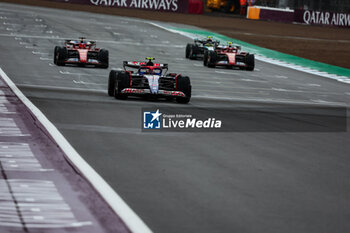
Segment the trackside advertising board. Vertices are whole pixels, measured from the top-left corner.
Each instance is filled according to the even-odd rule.
[[[260,20],[267,20],[287,22],[291,23],[294,22],[311,25],[320,25],[340,27],[350,28],[350,13],[342,13],[323,11],[301,10],[298,9],[294,10],[275,8],[267,7],[256,6],[252,7],[249,7],[248,10],[247,18],[251,19]]]
[[[80,4],[96,6],[113,7],[124,8],[128,8],[148,10],[158,11],[171,12],[184,13],[188,13],[189,0],[47,0],[50,1]]]
[[[325,25],[330,26],[345,27],[350,28],[350,13],[341,13],[329,12],[325,12],[306,10],[295,10],[294,15],[294,21],[299,23],[312,24]]]

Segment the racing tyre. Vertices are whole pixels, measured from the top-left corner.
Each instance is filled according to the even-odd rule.
[[[189,54],[189,59],[193,60],[196,59],[196,51],[195,50],[196,46],[195,45],[191,45],[190,47]]]
[[[246,59],[247,68],[245,68],[249,71],[253,71],[255,66],[255,58],[253,54],[247,54]]]
[[[208,51],[207,64],[207,66],[211,68],[215,68],[217,59],[217,54],[213,51]]]
[[[64,63],[67,57],[67,49],[64,47],[58,47],[57,45],[57,51],[55,47],[56,60],[56,64],[59,66],[63,66],[66,64]],[[54,60],[55,62],[55,59]]]
[[[108,95],[110,96],[114,96],[114,91],[115,83],[117,78],[118,72],[114,70],[111,70],[109,75],[108,88]]]
[[[187,44],[185,53],[185,57],[188,58],[189,58],[190,52],[190,51],[192,44]]]
[[[117,76],[114,87],[114,97],[117,99],[127,99],[127,94],[125,94],[121,93],[122,90],[126,88],[130,87],[130,76],[128,73],[120,72]]]
[[[181,103],[187,103],[190,101],[191,95],[191,86],[189,77],[185,76],[179,76],[177,80],[177,90],[182,92],[187,96],[183,97],[176,97],[176,102]]]
[[[98,59],[101,64],[100,67],[103,68],[108,68],[109,64],[109,54],[108,50],[102,49],[101,49],[98,55]]]
[[[208,51],[207,49],[204,53],[203,60],[203,64],[204,66],[208,66]]]
[[[58,52],[58,51],[60,47],[59,46],[55,46],[54,51],[54,64],[57,64]]]

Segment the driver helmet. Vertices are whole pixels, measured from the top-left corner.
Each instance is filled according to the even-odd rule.
[[[146,63],[146,66],[154,66],[154,63],[151,61],[155,59],[152,57],[147,57],[145,58],[149,61]]]
[[[212,38],[213,37],[209,36],[208,35],[207,42],[213,42]]]

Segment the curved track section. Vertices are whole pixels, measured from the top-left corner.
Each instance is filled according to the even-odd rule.
[[[196,107],[209,110],[218,107],[233,109],[240,107],[261,107],[279,104],[285,106],[300,104],[311,106],[349,106],[350,96],[348,85],[313,75],[257,61],[255,72],[223,69],[210,69],[203,67],[202,62],[185,60],[184,49],[189,39],[153,26],[145,21],[112,16],[1,4],[0,14],[1,66],[30,100],[48,117],[89,164],[111,185],[154,232],[250,232],[318,232],[350,232],[350,224],[348,218],[350,211],[349,153],[350,145],[349,133],[252,133],[141,133],[141,108],[180,107],[176,103],[136,100],[118,101],[108,97],[106,93],[108,70],[72,67],[58,67],[52,64],[53,48],[64,40],[81,36],[97,40],[98,45],[110,49],[110,67],[120,68],[123,60],[140,60],[147,56],[155,56],[158,62],[170,63],[170,71],[183,73],[191,77],[193,88],[193,97],[189,105],[181,106],[190,109]],[[241,121],[231,115],[225,115],[225,120]]]

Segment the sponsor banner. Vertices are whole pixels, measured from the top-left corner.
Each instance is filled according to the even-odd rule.
[[[314,24],[331,26],[344,27],[350,28],[350,13],[341,13],[329,12],[325,12],[306,10],[295,10],[294,15],[294,21],[299,23],[310,24]]]
[[[203,14],[204,4],[205,3],[201,0],[188,0],[188,12],[186,13],[193,14]]]
[[[237,132],[347,132],[347,112],[346,108],[336,107],[320,107],[288,106],[284,107],[241,108],[213,108],[181,107],[143,108],[141,112],[141,132]]]
[[[126,8],[140,9],[147,10],[161,11],[170,12],[184,13],[188,13],[188,8],[189,0],[46,0],[51,1],[69,3],[81,4],[97,6],[113,7]]]
[[[264,8],[260,9],[260,19],[265,20],[279,21],[280,22],[292,23],[294,19],[294,14],[293,12],[283,11],[277,10],[279,9],[274,10],[268,9],[262,9]]]

